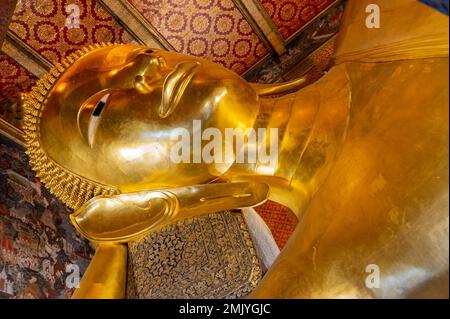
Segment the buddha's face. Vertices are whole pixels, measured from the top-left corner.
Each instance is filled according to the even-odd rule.
[[[169,159],[170,149],[177,141],[172,138],[176,128],[185,128],[192,133],[193,120],[201,120],[202,128],[214,127],[224,132],[225,128],[252,128],[258,109],[258,98],[251,86],[236,74],[218,65],[199,58],[133,45],[121,45],[94,50],[78,60],[65,71],[51,89],[41,117],[40,130],[41,145],[49,157],[65,168],[78,175],[99,183],[116,187],[122,192],[126,192],[163,187],[179,186],[205,182],[220,174],[216,166],[199,163],[175,163]]]

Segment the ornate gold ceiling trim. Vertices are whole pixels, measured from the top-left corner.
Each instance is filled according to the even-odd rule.
[[[97,0],[105,9],[113,17],[141,44],[150,47],[158,48],[171,51],[174,51],[173,46],[158,32],[156,28],[152,25],[130,4],[125,0]]]
[[[0,50],[13,59],[22,66],[34,75],[39,78],[43,76],[50,70],[53,65],[37,52],[25,43],[18,37],[12,32],[8,31],[5,40]]]
[[[312,24],[322,17],[324,15],[332,8],[339,5],[345,1],[346,0],[336,0],[328,6],[321,11],[321,12],[308,22],[299,29],[285,40],[286,45],[293,41],[296,37]]]
[[[286,50],[284,41],[280,33],[265,9],[258,0],[233,0],[234,3],[260,39],[268,49],[278,55],[282,55]]]

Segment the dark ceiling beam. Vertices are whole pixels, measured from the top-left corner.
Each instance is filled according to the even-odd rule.
[[[0,118],[0,134],[15,142],[20,145],[24,146],[25,144],[25,140],[23,131],[15,127],[11,124],[4,120],[4,119]]]
[[[311,25],[328,13],[331,8],[336,7],[348,0],[336,0],[330,4],[319,13],[312,19],[296,31],[285,40],[286,45],[290,45],[288,44],[293,41],[306,29]]]
[[[53,65],[48,61],[41,55],[29,46],[13,33],[8,31],[4,42],[0,50],[13,59],[31,73],[37,77],[40,78],[48,72]]]
[[[140,44],[150,47],[163,49],[165,50],[174,51],[174,49],[170,43],[157,31],[155,27],[150,24],[127,0],[97,0],[111,16],[113,16]]]
[[[234,3],[260,39],[269,50],[278,55],[282,55],[286,50],[284,40],[266,10],[258,0],[233,0]]]

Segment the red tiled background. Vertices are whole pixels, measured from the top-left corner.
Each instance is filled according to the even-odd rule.
[[[65,56],[89,44],[100,42],[121,42],[126,43],[131,42],[133,38],[94,0],[23,0],[19,1],[13,16],[9,29],[28,45],[52,63],[57,63]],[[66,13],[66,7],[70,4],[76,4],[80,10],[80,28],[66,28],[66,20],[70,13]]]
[[[241,74],[261,59],[268,51],[231,0],[128,0],[170,43],[176,51],[201,57],[216,62]]]
[[[335,1],[333,0],[260,0],[263,5],[277,27],[282,36],[286,39],[292,35],[315,17],[319,14],[331,4]]]
[[[28,92],[38,79],[14,60],[12,58],[1,52],[0,53],[0,104],[15,103],[18,97],[21,92]]]

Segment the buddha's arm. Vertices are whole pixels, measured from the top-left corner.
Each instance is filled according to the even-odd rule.
[[[277,83],[266,84],[258,83],[250,83],[255,91],[257,92],[258,96],[263,97],[277,95],[282,95],[297,91],[304,87],[307,82],[307,77],[300,77],[302,78],[295,79],[287,82]]]
[[[72,299],[121,299],[125,298],[126,279],[127,271],[127,246],[124,244],[116,244],[102,243],[97,246],[95,255],[81,281],[80,286],[74,293]]]
[[[76,211],[71,217],[72,222],[80,233],[91,241],[97,243],[96,253],[81,281],[80,288],[75,291],[72,298],[77,299],[98,299],[125,298],[127,267],[127,247],[125,242],[142,235],[150,231],[183,218],[187,218],[213,212],[237,208],[254,206],[261,203],[267,198],[268,188],[266,184],[258,183],[223,183],[221,184],[209,184],[157,191],[145,191],[137,193],[119,195],[109,198],[94,198]]]
[[[214,212],[232,209],[255,206],[266,200],[268,193],[268,185],[261,183],[216,183],[161,190],[147,191],[117,195],[112,197],[93,198],[71,215],[72,223],[82,235],[91,241],[99,243],[113,243],[126,242],[136,237],[141,236],[157,228],[172,223],[177,220]]]
[[[377,1],[381,9],[382,29],[370,30],[364,27],[365,6],[373,1],[349,1],[339,41],[343,41],[338,48],[338,64],[346,69],[350,81],[351,103],[348,129],[344,143],[328,175],[309,203],[291,239],[252,296],[262,298],[351,298],[448,297],[448,61],[448,18],[417,1]],[[331,71],[316,85],[318,90],[322,90],[322,84],[338,74]],[[395,43],[401,43],[404,50],[395,50]],[[416,50],[417,39],[422,37],[424,41]],[[439,45],[437,38],[439,34],[444,34]],[[428,38],[430,46],[424,45]]]
[[[262,298],[364,298],[368,297],[389,298],[409,297],[414,295],[443,297],[448,295],[448,60],[441,58],[376,64],[353,64],[347,66],[352,82],[352,101],[350,122],[345,142],[329,174],[311,201],[290,240],[253,295]],[[379,287],[367,283],[374,269],[379,270]],[[377,81],[370,80],[375,73]]]

